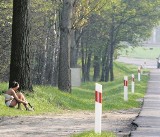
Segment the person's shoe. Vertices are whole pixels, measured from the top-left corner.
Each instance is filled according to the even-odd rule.
[[[28,108],[27,106],[26,111],[35,111],[31,108]]]
[[[34,110],[34,107],[29,103],[27,104],[31,107],[30,108]]]

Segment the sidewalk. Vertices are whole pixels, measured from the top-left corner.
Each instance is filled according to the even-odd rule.
[[[134,121],[138,126],[136,130],[131,132],[131,137],[160,137],[160,69],[151,69],[150,74],[150,78],[148,82],[148,87],[147,92],[144,98],[144,103],[141,111],[139,117]]]

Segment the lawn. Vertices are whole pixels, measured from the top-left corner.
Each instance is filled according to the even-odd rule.
[[[59,113],[64,113],[69,110],[72,111],[81,111],[85,110],[94,112],[95,106],[95,82],[87,82],[82,84],[80,87],[76,87],[72,88],[72,92],[70,93],[63,92],[59,91],[57,87],[45,86],[41,86],[33,85],[34,91],[35,92],[31,93],[26,92],[24,93],[28,101],[35,107],[35,111],[31,112],[19,110],[15,108],[10,108],[5,106],[3,93],[6,89],[7,91],[8,83],[0,83],[0,116],[17,116],[36,115],[40,115],[52,113],[52,114]],[[141,76],[141,81],[137,81],[137,66],[130,65],[126,65],[122,63],[115,62],[114,64],[114,68],[115,80],[111,82],[99,82],[97,83],[102,84],[103,94],[103,99],[102,103],[103,111],[108,111],[126,109],[135,108],[139,107],[143,104],[137,100],[143,98],[146,91],[147,86],[147,82],[149,77],[146,75]],[[104,132],[100,135],[94,133],[94,131],[88,131],[90,132],[86,132],[72,135],[72,137],[113,137],[117,136],[113,133],[109,132]],[[124,76],[128,76],[128,84],[129,82],[128,90],[129,101],[124,101],[123,96],[124,89],[123,84]],[[134,74],[135,76],[135,94],[131,93],[131,75]],[[149,70],[144,70],[147,71]]]
[[[95,82],[87,82],[82,84],[80,87],[76,87],[72,88],[72,94],[68,93],[59,91],[57,87],[45,86],[38,86],[34,85],[34,91],[35,92],[31,93],[26,92],[24,93],[28,101],[35,107],[35,111],[33,112],[21,111],[13,108],[9,108],[4,105],[4,100],[3,91],[7,90],[8,84],[9,83],[0,83],[0,109],[4,111],[0,111],[0,116],[7,116],[28,115],[40,115],[48,113],[65,113],[66,110],[77,111],[86,110],[90,111],[94,111],[95,103]],[[146,75],[142,76],[140,83],[137,79],[137,66],[127,65],[120,63],[115,62],[114,66],[115,80],[112,82],[99,82],[97,83],[102,84],[103,92],[103,111],[107,111],[125,109],[140,107],[141,103],[136,100],[143,97],[146,91],[147,82],[148,80],[148,76]],[[128,93],[129,91],[129,101],[124,101],[123,96],[123,81],[124,75],[127,75],[129,80]],[[131,93],[131,74],[135,74],[135,94]]]
[[[136,58],[149,59],[156,59],[160,54],[160,47],[137,47],[133,48],[131,47],[127,47],[129,48],[125,48],[120,50],[119,51],[120,56],[124,56]]]
[[[76,134],[70,137],[115,137],[117,136],[113,133],[109,132],[105,133],[107,132],[102,132],[101,135],[97,134],[96,134],[92,131],[87,132],[81,133],[76,135]]]

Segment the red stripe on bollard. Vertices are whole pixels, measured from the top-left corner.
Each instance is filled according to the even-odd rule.
[[[124,80],[124,86],[128,86],[128,81]]]
[[[98,93],[99,92],[95,91],[95,101],[98,102]]]
[[[97,91],[95,91],[95,101],[99,103],[102,103],[102,93],[101,93]]]
[[[99,92],[99,103],[102,103],[102,93]]]

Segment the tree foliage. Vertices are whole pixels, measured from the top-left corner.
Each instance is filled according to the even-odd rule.
[[[72,18],[68,21],[72,23],[70,27],[70,48],[66,49],[68,50],[67,54],[70,55],[70,64],[67,68],[80,66],[82,67],[83,81],[88,81],[93,79],[90,77],[91,67],[94,68],[93,80],[110,81],[114,80],[113,66],[114,56],[118,48],[123,48],[123,43],[128,43],[128,45],[133,46],[137,45],[141,42],[149,38],[153,28],[159,25],[160,13],[159,7],[160,3],[160,0],[139,0],[141,1],[133,0],[132,1],[126,0],[73,0]],[[65,40],[61,40],[62,33],[60,33],[61,23],[60,18],[61,12],[60,12],[64,2],[60,0],[31,0],[31,31],[30,35],[31,51],[31,66],[32,80],[34,84],[52,85],[57,86],[58,82],[58,70],[59,64],[60,42],[64,41],[64,47],[67,42]],[[9,70],[11,47],[11,40],[12,10],[13,6],[11,0],[1,0],[0,3],[0,62],[0,73],[1,81],[8,81],[9,75]]]

